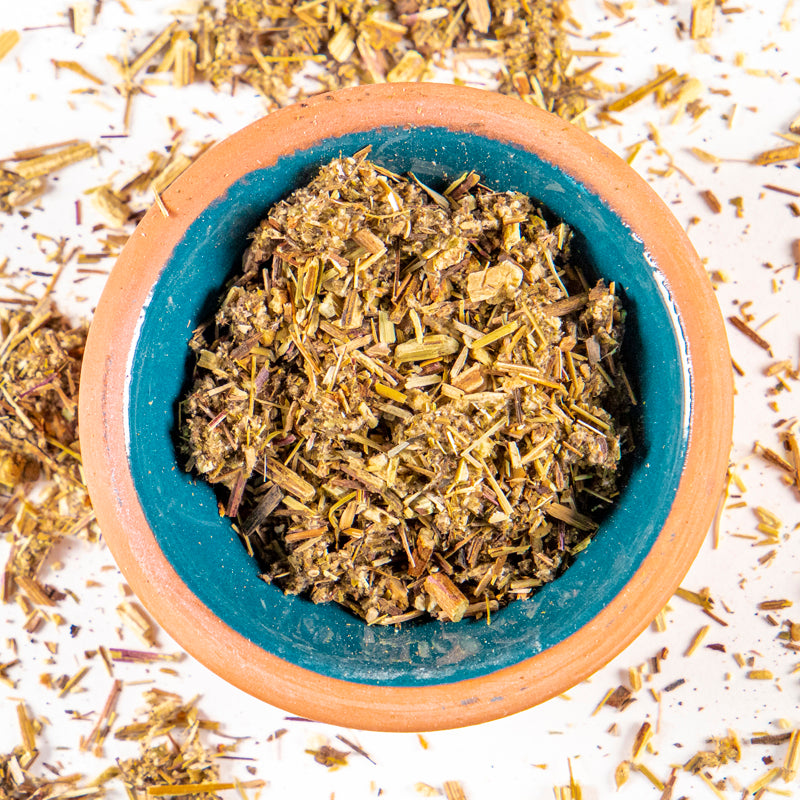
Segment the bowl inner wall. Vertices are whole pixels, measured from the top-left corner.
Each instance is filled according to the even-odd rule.
[[[326,676],[373,685],[422,686],[481,676],[524,660],[564,640],[592,618],[617,595],[647,555],[667,517],[680,478],[689,432],[688,364],[679,320],[663,278],[629,228],[597,197],[559,169],[528,152],[484,136],[430,127],[378,129],[344,136],[280,158],[276,165],[253,171],[235,183],[193,223],[167,263],[140,319],[140,331],[130,362],[126,418],[131,472],[147,519],[164,554],[191,591],[230,627],[272,654]],[[513,189],[528,193],[576,230],[575,246],[589,273],[616,282],[628,312],[626,367],[638,397],[639,437],[622,495],[595,538],[565,574],[528,600],[518,601],[491,616],[491,622],[466,620],[454,625],[435,622],[399,628],[368,627],[337,606],[317,606],[266,584],[226,519],[220,518],[212,487],[184,472],[176,456],[176,406],[193,363],[187,345],[193,329],[214,314],[222,285],[240,261],[248,236],[272,204],[312,178],[316,168],[336,156],[352,154],[370,143],[372,160],[397,173],[410,171],[437,189],[470,168],[479,171],[487,185],[500,190]]]

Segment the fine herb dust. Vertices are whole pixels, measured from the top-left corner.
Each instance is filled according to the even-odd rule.
[[[225,489],[226,509],[268,582],[318,603],[336,601],[371,624],[394,624],[427,615],[457,621],[465,615],[486,614],[556,578],[591,540],[599,513],[618,495],[619,460],[630,438],[624,417],[634,399],[619,358],[625,314],[612,284],[591,286],[570,259],[571,232],[564,223],[549,224],[529,196],[487,189],[474,171],[463,174],[440,195],[412,176],[401,177],[367,160],[369,147],[352,157],[334,159],[306,186],[274,206],[252,235],[240,272],[227,287],[214,320],[196,330],[190,344],[196,355],[195,378],[181,405],[181,434],[189,469]]]

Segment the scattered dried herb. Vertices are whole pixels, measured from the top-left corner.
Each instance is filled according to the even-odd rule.
[[[3,504],[0,529],[11,534],[12,547],[3,573],[2,600],[7,603],[19,590],[33,606],[52,606],[62,595],[52,587],[41,584],[38,579],[40,569],[54,544],[63,538],[80,534],[96,539],[97,528],[82,477],[77,426],[77,400],[81,363],[87,331],[86,325],[72,326],[47,297],[30,309],[0,309],[0,481],[8,493],[0,497]],[[27,496],[27,490],[39,479],[47,481],[35,502]]]
[[[212,749],[205,746],[201,738],[201,730],[217,731],[219,724],[200,717],[194,701],[185,702],[176,694],[153,689],[145,693],[146,706],[142,720],[120,728],[114,733],[115,739],[136,740],[141,741],[141,750],[138,756],[127,759],[117,759],[116,766],[108,769],[102,777],[105,781],[116,778],[122,781],[130,798],[143,800],[143,797],[192,795],[205,800],[212,800],[218,797],[218,792],[239,787],[262,787],[264,781],[220,782],[217,759],[232,749],[228,746],[217,745]]]
[[[131,99],[142,90],[149,69],[159,73],[172,71],[175,86],[185,86],[196,81],[208,81],[215,87],[248,83],[275,105],[283,106],[302,96],[297,79],[299,72],[321,92],[354,84],[425,80],[432,75],[432,66],[453,58],[499,60],[499,90],[579,122],[589,100],[601,96],[591,76],[592,68],[574,69],[574,57],[579,54],[597,57],[601,52],[572,50],[564,27],[571,14],[565,0],[446,0],[437,4],[429,0],[400,0],[382,4],[374,0],[351,2],[266,2],[262,0],[227,0],[223,13],[207,2],[187,22],[171,21],[132,61],[114,60],[123,82],[120,90],[128,99],[125,116],[127,128]]]
[[[486,189],[475,173],[466,173],[440,194],[368,162],[364,150],[357,157],[333,160],[310,184],[274,207],[252,236],[241,274],[228,286],[213,325],[202,325],[190,343],[197,356],[196,380],[180,407],[188,468],[227,490],[226,514],[237,518],[244,543],[264,567],[263,579],[318,602],[336,601],[371,623],[393,624],[428,614],[456,621],[466,614],[485,613],[554,579],[589,542],[597,526],[595,515],[617,495],[617,469],[626,428],[618,419],[630,403],[618,355],[625,315],[612,285],[590,288],[570,261],[570,232],[564,224],[548,225],[528,196]]]
[[[88,142],[70,141],[45,146],[15,153],[12,157],[0,162],[0,210],[9,213],[30,203],[44,193],[47,187],[47,176],[77,162],[94,157],[98,150]]]
[[[54,773],[54,778],[35,774],[32,769],[39,755],[35,738],[42,726],[40,722],[30,716],[25,703],[19,702],[16,708],[21,744],[5,754],[0,754],[0,796],[5,800],[31,800],[35,798],[78,797],[92,798],[103,794],[103,788],[95,786],[77,786],[83,781],[83,775],[75,773],[63,776]]]

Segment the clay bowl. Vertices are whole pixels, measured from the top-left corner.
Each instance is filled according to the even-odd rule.
[[[703,270],[681,227],[651,189],[620,159],[574,126],[515,100],[484,91],[429,84],[362,87],[322,96],[269,115],[211,149],[163,194],[169,217],[151,208],[116,264],[99,304],[87,346],[80,396],[81,441],[87,481],[104,536],[131,587],[156,620],[199,661],[242,690],[298,715],[357,728],[400,731],[450,728],[491,720],[533,706],[568,689],[604,665],[646,627],[678,586],[706,534],[721,488],[731,437],[732,390],[727,343],[718,307]],[[616,282],[628,310],[627,367],[638,396],[638,445],[622,495],[594,540],[558,580],[492,616],[492,621],[433,622],[394,629],[369,627],[337,606],[317,606],[265,584],[217,505],[213,489],[183,472],[175,451],[176,404],[191,366],[187,344],[193,328],[212,314],[220,287],[242,256],[246,238],[271,204],[308,180],[315,168],[333,157],[356,152],[371,143],[373,160],[398,173],[411,170],[434,187],[472,167],[493,187],[526,191],[576,230],[578,251],[587,271]]]

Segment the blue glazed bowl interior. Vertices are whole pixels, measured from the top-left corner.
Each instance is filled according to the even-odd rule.
[[[130,464],[142,507],[161,549],[183,581],[209,609],[240,634],[276,656],[329,677],[373,685],[424,686],[474,678],[520,662],[564,640],[589,621],[619,593],[647,555],[667,517],[679,481],[686,450],[689,409],[687,360],[679,320],[662,277],[631,230],[595,195],[553,165],[528,152],[490,138],[432,127],[378,129],[325,141],[244,176],[194,221],[166,264],[143,312],[130,366],[126,418]],[[576,250],[588,273],[616,282],[627,308],[626,369],[637,392],[638,438],[623,492],[595,538],[563,575],[527,600],[515,602],[485,621],[465,620],[457,624],[434,622],[397,628],[369,627],[338,606],[317,606],[264,583],[227,519],[220,518],[213,488],[184,472],[176,454],[176,407],[192,364],[187,344],[193,329],[213,314],[223,283],[240,262],[247,238],[272,204],[309,180],[318,166],[337,156],[351,154],[370,144],[372,160],[400,174],[410,170],[434,188],[473,168],[491,188],[520,190],[535,198],[576,231]]]

